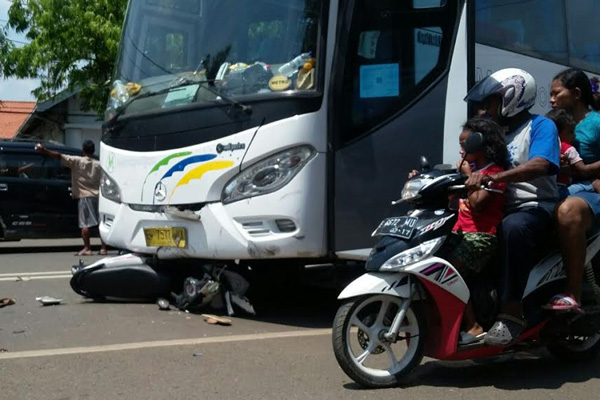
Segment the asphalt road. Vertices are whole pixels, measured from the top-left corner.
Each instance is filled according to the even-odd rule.
[[[262,298],[255,305],[259,314],[256,318],[233,317],[231,326],[208,325],[200,315],[176,311],[161,311],[153,304],[95,303],[84,299],[71,291],[68,283],[69,267],[78,261],[71,250],[59,252],[36,252],[40,247],[33,244],[0,254],[0,298],[13,297],[17,304],[0,309],[0,348],[7,351],[0,353],[0,399],[188,399],[364,399],[371,398],[434,399],[598,399],[600,391],[600,360],[584,364],[561,364],[545,353],[523,354],[505,360],[489,360],[483,363],[424,360],[408,387],[382,390],[366,390],[353,383],[338,367],[331,349],[330,326],[337,307],[335,292],[301,285],[294,285]],[[42,307],[34,298],[46,295],[64,299],[60,306]],[[98,257],[88,257],[88,263]]]

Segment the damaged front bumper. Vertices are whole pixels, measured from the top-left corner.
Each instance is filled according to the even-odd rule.
[[[227,205],[216,203],[207,204],[198,211],[171,212],[167,210],[163,212],[147,212],[137,211],[125,204],[118,204],[102,199],[106,203],[102,207],[100,230],[103,240],[114,247],[126,249],[138,253],[155,255],[160,259],[193,258],[228,260],[283,258],[303,258],[318,257],[324,254],[324,235],[307,239],[305,225],[312,225],[317,225],[322,232],[324,216],[310,216],[314,223],[298,216],[286,216],[284,212],[250,217],[243,217],[243,209],[248,207],[256,199],[250,199]],[[160,228],[185,228],[187,237],[185,247],[156,247],[147,245],[143,228]]]

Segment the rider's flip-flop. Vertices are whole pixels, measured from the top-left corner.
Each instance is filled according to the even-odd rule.
[[[458,345],[461,346],[467,345],[479,342],[480,341],[485,337],[487,333],[485,332],[478,335],[474,335],[470,333],[463,331],[460,334]]]
[[[554,311],[559,311],[583,313],[583,311],[580,307],[576,300],[572,297],[566,294],[558,294],[553,296],[547,304],[542,306],[542,309]],[[555,304],[560,301],[566,304]]]

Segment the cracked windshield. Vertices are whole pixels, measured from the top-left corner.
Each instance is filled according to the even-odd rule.
[[[223,98],[239,97],[252,102],[252,96],[264,97],[280,92],[312,91],[316,86],[317,42],[321,4],[316,0],[260,0],[254,1],[220,0],[134,0],[130,4],[120,48],[119,60],[106,115],[119,111],[128,115],[191,104],[219,104]],[[138,96],[140,101],[132,102]]]

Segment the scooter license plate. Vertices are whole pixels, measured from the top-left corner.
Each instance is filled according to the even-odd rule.
[[[150,228],[143,228],[146,244],[147,246],[160,247],[170,247],[185,248],[187,241],[187,233],[185,228],[179,227],[154,227]]]
[[[379,226],[372,235],[375,236],[391,236],[398,237],[404,239],[410,239],[415,229],[418,219],[417,217],[394,217],[392,218],[388,218],[381,222]]]

